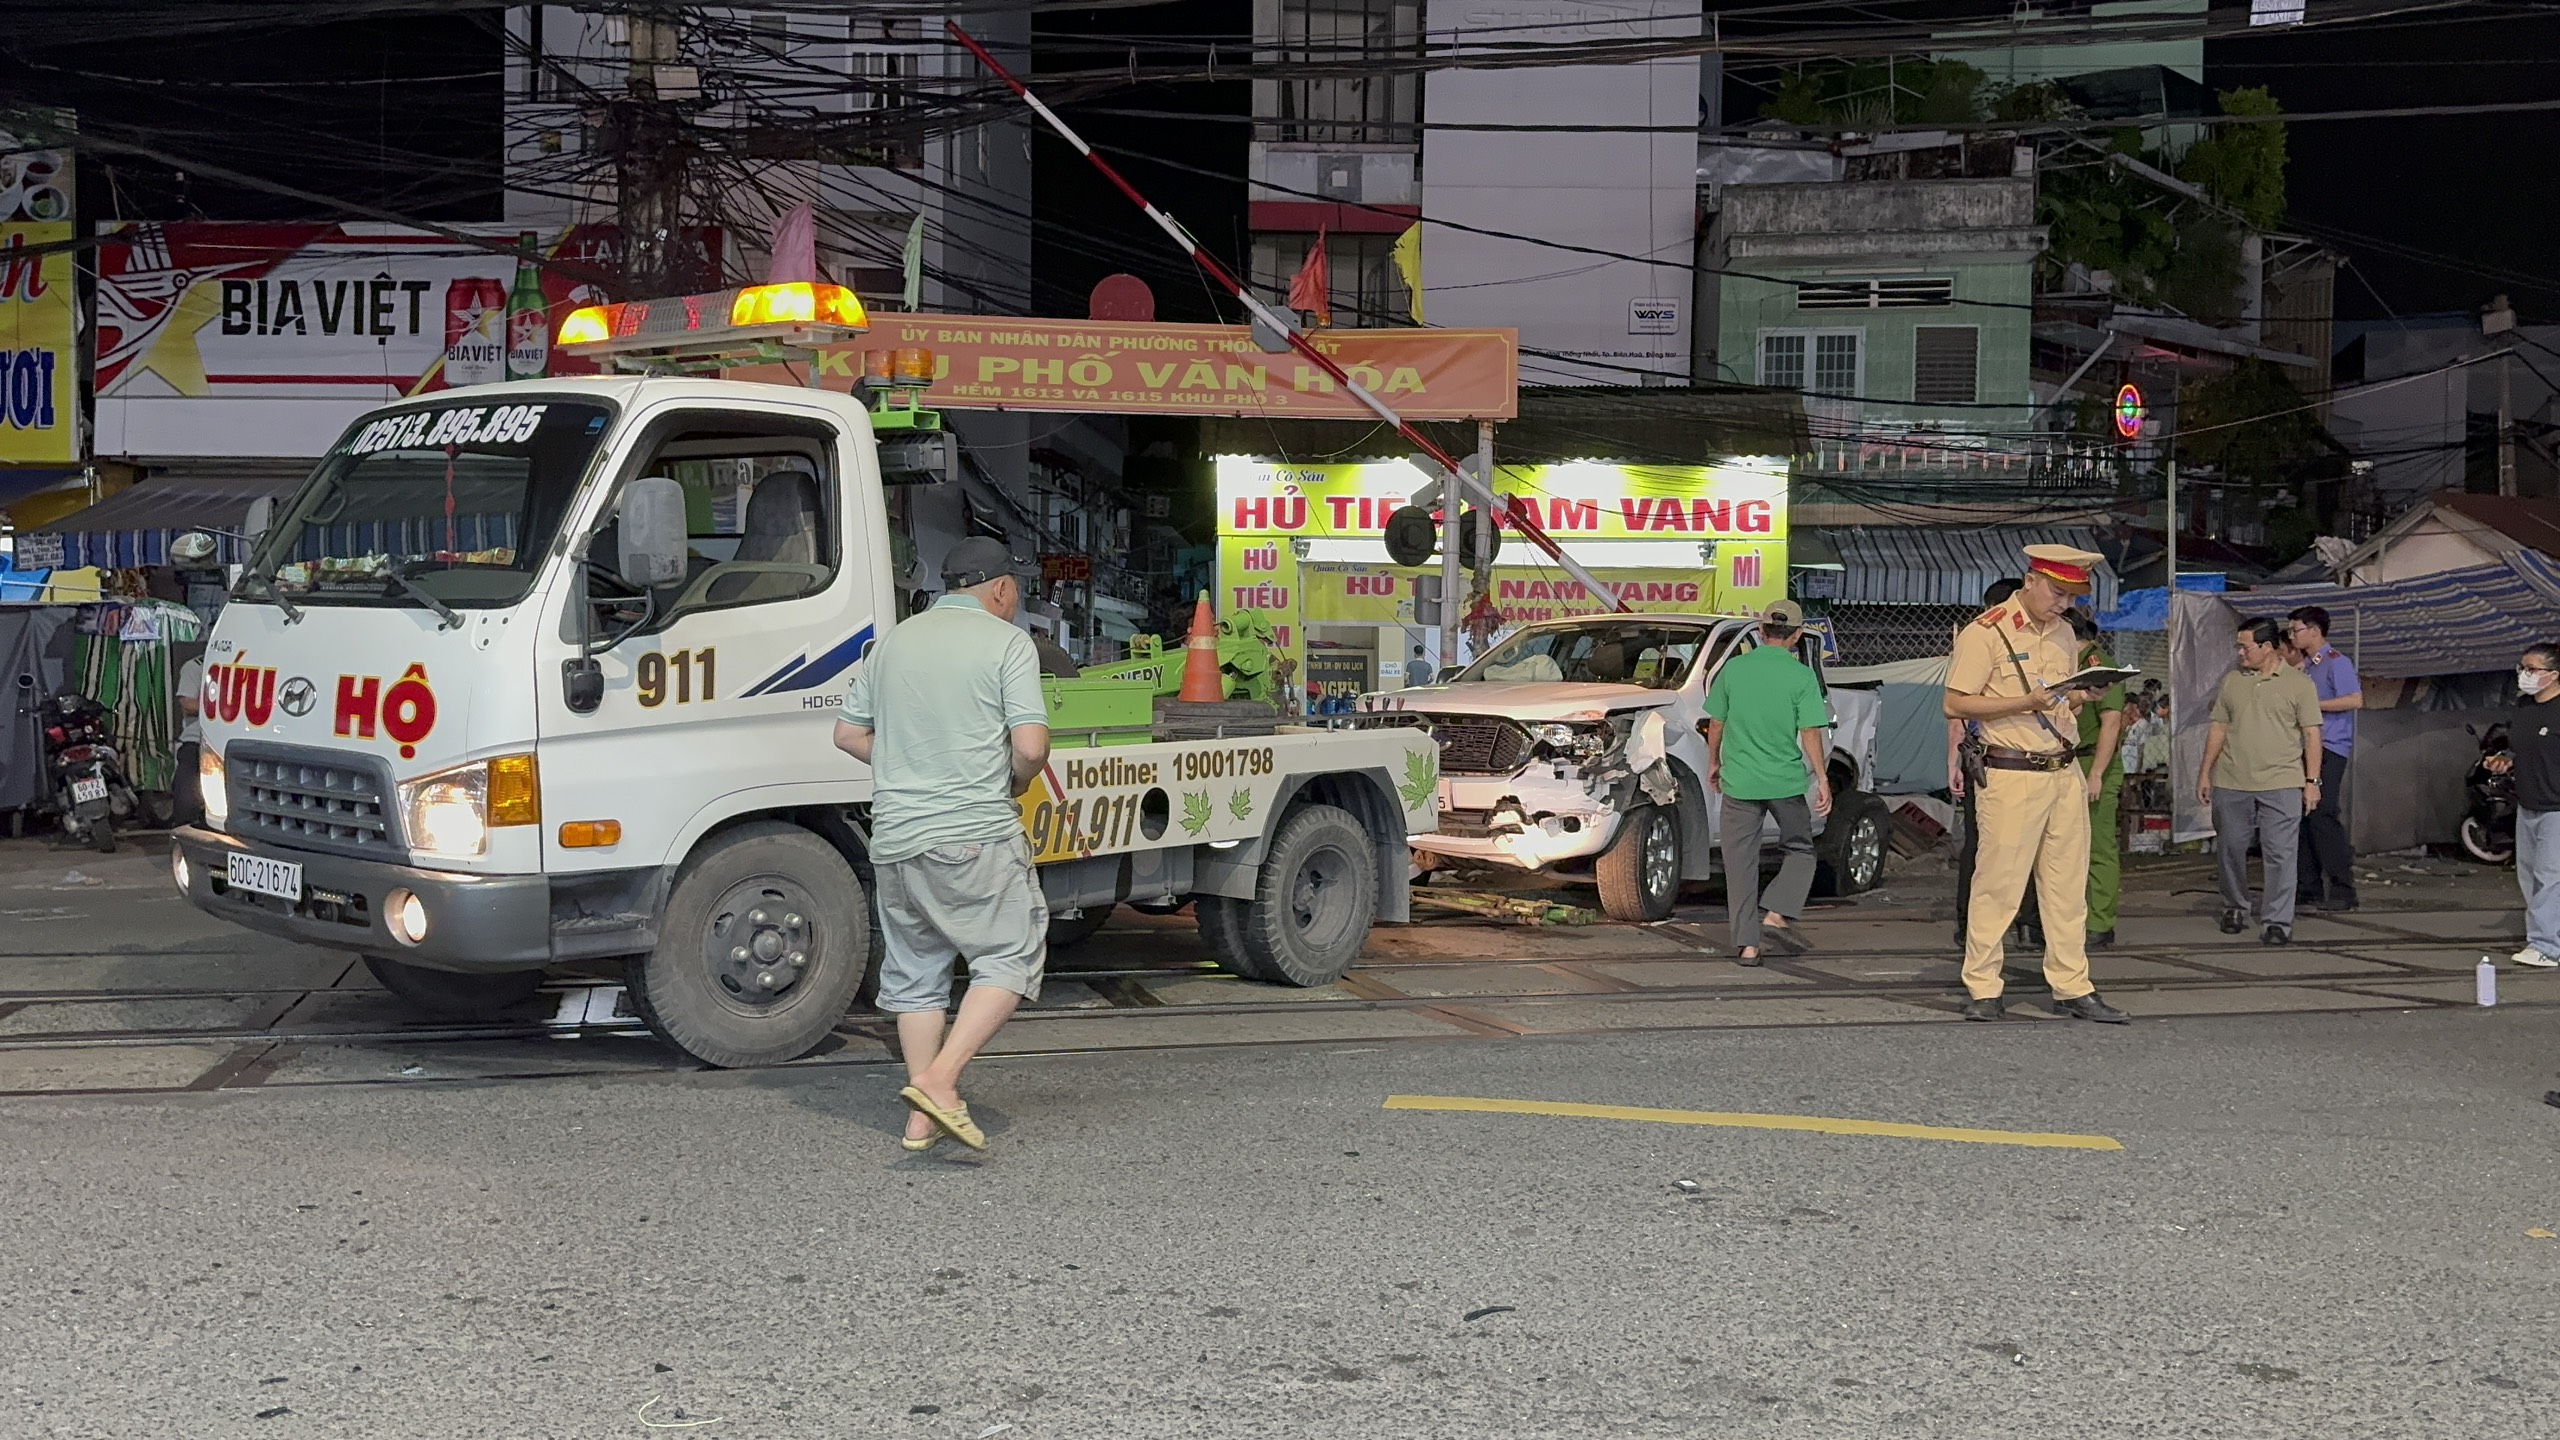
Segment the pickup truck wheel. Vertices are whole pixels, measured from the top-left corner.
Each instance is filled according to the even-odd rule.
[[[1106,923],[1117,906],[1107,903],[1084,907],[1076,919],[1052,918],[1048,923],[1046,944],[1052,950],[1071,948],[1090,938]]]
[[[1834,811],[1817,842],[1816,892],[1838,896],[1858,894],[1875,888],[1883,880],[1892,824],[1890,810],[1878,796],[1853,791],[1836,795]]]
[[[541,969],[487,973],[450,972],[425,968],[390,958],[367,955],[363,963],[384,988],[409,1005],[445,1019],[488,1020],[531,998],[539,989],[545,975]]]
[[[1678,899],[1682,873],[1681,834],[1678,812],[1670,806],[1640,805],[1628,812],[1615,838],[1593,865],[1604,913],[1615,920],[1651,923],[1669,917]]]
[[[1254,900],[1244,909],[1244,947],[1265,980],[1302,987],[1324,986],[1340,978],[1360,952],[1375,919],[1380,889],[1375,842],[1356,818],[1337,806],[1313,804],[1297,809],[1280,825],[1260,870]]]
[[[1271,978],[1252,957],[1245,940],[1245,919],[1247,902],[1216,895],[1202,894],[1194,897],[1195,916],[1202,938],[1221,967],[1241,979],[1268,982]]]
[[[636,967],[637,1008],[663,1040],[710,1066],[732,1068],[783,1063],[808,1053],[843,1019],[871,963],[873,949],[868,896],[860,879],[833,846],[808,831],[778,822],[743,824],[707,843],[688,861],[672,889],[656,949]]]

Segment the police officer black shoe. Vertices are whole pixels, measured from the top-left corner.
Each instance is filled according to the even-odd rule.
[[[2086,937],[2086,947],[2094,949],[2112,948],[2116,942],[2116,931],[2111,928],[2101,931],[2090,931]]]
[[[1990,1021],[2002,1019],[2005,1013],[2005,1002],[2003,997],[1994,997],[1970,1000],[1961,1009],[1962,1018],[1969,1021]]]
[[[2246,913],[2239,908],[2227,908],[2222,911],[2218,921],[2219,929],[2225,934],[2239,934],[2245,930],[2247,921]]]
[[[2106,1003],[2095,992],[2076,998],[2055,1001],[2056,1012],[2064,1018],[2078,1018],[2106,1024],[2126,1024],[2130,1018],[2126,1013]]]
[[[2289,926],[2271,923],[2265,927],[2262,937],[2262,943],[2268,945],[2287,945],[2292,941]]]
[[[2355,911],[2358,907],[2358,900],[2352,895],[2341,897],[2332,894],[2311,900],[2309,907],[2314,910],[2328,913],[2343,913]]]

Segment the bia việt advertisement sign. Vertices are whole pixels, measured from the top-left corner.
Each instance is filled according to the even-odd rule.
[[[98,248],[96,398],[98,454],[139,456],[317,456],[361,411],[398,398],[476,384],[594,371],[593,364],[549,352],[558,319],[574,307],[609,299],[608,285],[621,266],[615,227],[462,227],[503,247],[493,250],[440,234],[390,224],[119,223],[105,228]],[[716,274],[717,232],[698,236]]]

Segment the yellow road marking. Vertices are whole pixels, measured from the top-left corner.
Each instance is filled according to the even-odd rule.
[[[1803,1131],[1826,1134],[1915,1139],[2029,1147],[2120,1151],[2123,1146],[2111,1137],[2053,1132],[2026,1132],[1938,1126],[1831,1117],[1686,1110],[1477,1097],[1391,1095],[1384,1101],[1384,1109],[1521,1114],[1770,1130]]]

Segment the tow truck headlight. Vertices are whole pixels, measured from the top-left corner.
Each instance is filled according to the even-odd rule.
[[[227,829],[228,801],[225,763],[220,751],[208,744],[199,746],[199,764],[198,781],[202,814],[208,827],[217,830]]]
[[[490,828],[540,824],[538,772],[533,754],[517,754],[475,762],[401,783],[398,787],[402,813],[411,847],[420,852],[449,857],[473,857],[484,853]]]

